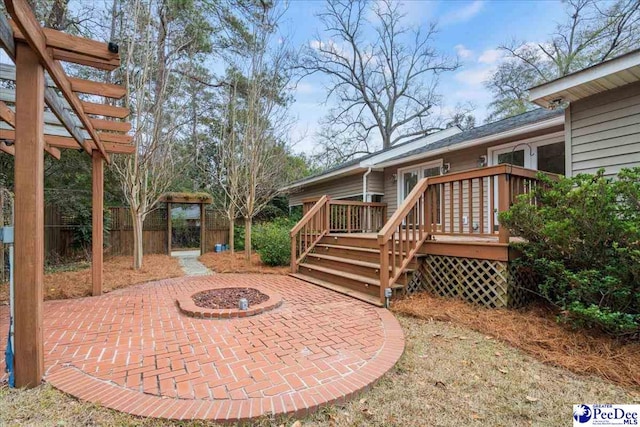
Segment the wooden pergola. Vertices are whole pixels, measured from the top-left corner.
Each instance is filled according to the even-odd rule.
[[[122,86],[69,77],[65,72],[60,61],[111,71],[121,65],[117,46],[70,35],[56,30],[42,28],[25,0],[3,0],[10,17],[0,14],[0,44],[16,65],[0,67],[0,78],[15,81],[15,91],[0,89],[0,151],[15,156],[15,302],[15,378],[17,387],[34,387],[40,384],[44,370],[43,336],[44,210],[44,151],[59,159],[61,149],[82,149],[92,157],[92,293],[99,296],[102,292],[103,274],[103,224],[104,162],[110,163],[110,153],[133,153],[135,149],[131,144],[130,124],[121,120],[129,115],[128,109],[106,104],[89,102],[86,96],[120,99],[127,93]]]

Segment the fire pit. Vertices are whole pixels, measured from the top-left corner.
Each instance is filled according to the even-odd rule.
[[[182,313],[192,317],[218,319],[253,316],[278,307],[282,304],[282,299],[279,295],[264,289],[260,289],[244,287],[228,287],[224,288],[217,288],[205,290],[194,294],[188,297],[180,298],[176,301]],[[239,303],[241,299],[245,299],[248,303],[248,309],[242,311],[239,307]]]

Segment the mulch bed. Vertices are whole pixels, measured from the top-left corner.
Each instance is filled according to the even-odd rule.
[[[480,332],[497,338],[532,355],[543,362],[562,367],[579,374],[596,375],[618,384],[640,389],[640,342],[626,342],[592,331],[573,329],[556,321],[556,312],[542,305],[533,305],[521,310],[501,309],[490,309],[470,304],[457,299],[436,297],[424,292],[393,303],[392,308],[394,312],[429,320],[446,321],[465,326]]]
[[[229,309],[238,308],[238,303],[241,298],[247,298],[250,307],[264,302],[268,300],[269,296],[253,288],[222,288],[203,291],[192,296],[194,303],[199,307],[213,309]]]
[[[278,274],[287,275],[290,271],[289,266],[268,266],[262,263],[258,253],[252,253],[251,260],[246,260],[245,255],[243,251],[232,254],[230,251],[216,253],[214,252],[204,254],[198,259],[208,268],[217,273],[237,273]]]
[[[180,267],[178,259],[167,255],[152,254],[144,256],[143,267],[139,270],[134,270],[132,266],[133,260],[131,256],[116,256],[106,259],[104,263],[104,279],[103,292],[107,292],[145,282],[184,276],[184,273]],[[44,287],[43,291],[45,300],[69,299],[83,297],[91,295],[91,270],[89,264],[75,271],[63,271],[48,273],[44,275]],[[0,305],[8,303],[9,295],[9,285],[0,284]]]

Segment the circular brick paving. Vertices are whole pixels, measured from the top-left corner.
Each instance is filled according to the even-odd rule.
[[[58,389],[82,399],[135,415],[174,419],[209,419],[221,421],[245,420],[267,414],[293,414],[301,416],[323,405],[344,401],[367,388],[395,364],[404,350],[404,337],[399,324],[390,312],[286,276],[270,275],[230,275],[164,280],[121,290],[99,297],[45,303],[44,325],[46,380]],[[234,286],[259,287],[282,296],[283,302],[280,307],[258,316],[214,321],[186,316],[176,308],[176,298],[212,288]],[[0,342],[6,342],[7,307],[0,307]],[[4,361],[0,359],[0,378],[4,373]]]

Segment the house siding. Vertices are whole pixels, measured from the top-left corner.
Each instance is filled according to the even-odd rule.
[[[305,187],[301,190],[290,193],[289,198],[289,205],[294,206],[301,205],[303,200],[309,198],[320,197],[326,194],[335,199],[341,199],[358,196],[362,197],[363,183],[363,172],[352,175],[338,178],[318,184]],[[383,175],[382,171],[372,171],[368,176],[368,193],[380,194],[384,193]]]
[[[489,144],[463,149],[445,154],[387,168],[384,171],[384,196],[382,201],[387,204],[388,218],[397,210],[398,190],[398,184],[393,175],[397,174],[399,169],[441,159],[446,163],[450,163],[450,173],[459,172],[477,168],[480,156],[486,156],[490,147],[498,146],[510,142],[529,139],[528,137],[509,141],[499,141]],[[484,229],[488,230],[490,226],[488,201],[489,187],[488,179],[485,179],[483,184],[484,188]],[[535,137],[534,144],[564,143],[564,137],[555,135],[540,135]],[[474,207],[473,215],[474,223],[479,217],[479,197],[478,182],[476,182],[473,189]],[[454,186],[453,192],[454,204],[454,215],[458,214],[458,187]],[[450,189],[446,185],[443,194],[443,202],[446,206],[450,206]],[[468,200],[466,195],[463,199],[463,215],[469,216],[468,207]],[[445,221],[450,225],[449,209],[445,215]],[[454,223],[454,231],[459,231],[459,225]],[[466,191],[468,183],[464,182],[464,193],[468,195]]]
[[[594,173],[601,168],[605,168],[605,175],[616,175],[622,168],[640,166],[640,82],[630,85],[572,103],[568,117],[571,134],[571,175],[582,173]]]

